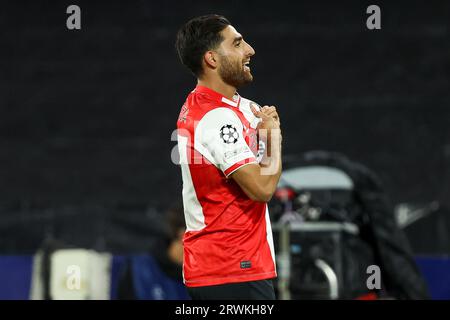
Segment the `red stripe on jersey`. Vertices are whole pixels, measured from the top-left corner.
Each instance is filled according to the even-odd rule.
[[[243,166],[252,163],[256,163],[256,159],[253,157],[254,158],[250,158],[244,159],[244,160],[233,165],[224,171],[225,176],[227,176],[227,177],[232,173]]]

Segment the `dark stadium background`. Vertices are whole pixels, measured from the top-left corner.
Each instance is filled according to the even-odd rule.
[[[371,31],[366,28],[366,7],[372,3],[360,1],[95,1],[12,1],[0,3],[0,254],[33,254],[49,235],[67,244],[119,253],[141,252],[162,232],[162,211],[181,197],[180,168],[171,163],[170,154],[175,145],[171,138],[180,108],[186,96],[195,86],[194,78],[187,73],[178,61],[174,47],[175,34],[179,26],[191,17],[208,13],[219,13],[227,16],[257,52],[252,60],[253,84],[240,90],[241,94],[262,104],[277,105],[282,121],[285,158],[311,150],[327,150],[340,152],[372,169],[380,176],[393,203],[439,201],[444,208],[450,206],[450,107],[450,46],[449,31],[450,3],[445,1],[376,1],[382,11],[382,29]],[[74,3],[81,7],[82,30],[70,31],[66,28],[66,7]],[[433,235],[416,233],[424,241]]]

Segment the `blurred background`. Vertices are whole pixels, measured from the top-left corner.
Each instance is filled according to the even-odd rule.
[[[399,245],[398,255],[406,256],[413,274],[410,279],[422,278],[425,284],[418,290],[396,282],[392,273],[385,282],[402,288],[403,295],[385,294],[394,298],[426,298],[425,287],[430,299],[450,299],[450,59],[450,3],[446,1],[379,1],[375,3],[360,1],[119,1],[5,1],[0,4],[0,299],[86,298],[119,299],[122,284],[134,282],[133,292],[139,286],[135,258],[147,255],[152,248],[176,239],[166,221],[166,211],[181,199],[181,169],[171,161],[171,153],[176,144],[171,138],[181,106],[196,82],[178,61],[174,47],[175,36],[179,27],[190,18],[211,12],[225,15],[257,52],[252,61],[253,84],[240,90],[240,94],[259,103],[277,105],[282,122],[286,169],[318,164],[304,160],[309,151],[320,150],[368,168],[376,177],[377,193],[385,200],[383,209],[398,226],[388,229],[396,235],[384,237]],[[320,276],[307,277],[305,270],[297,279],[291,270],[302,270],[290,256],[299,250],[285,251],[277,241],[283,260],[278,263],[284,285],[278,297],[295,298],[293,283],[309,282],[313,293],[303,292],[297,297],[324,298]],[[271,203],[274,225],[287,213],[298,212],[297,222],[350,222],[346,219],[301,215],[306,201],[294,201],[307,188],[300,183],[289,187],[292,195],[278,194]],[[62,287],[74,273],[62,271],[71,259],[91,270],[81,293],[56,287],[60,274]],[[81,30],[68,30],[66,9],[71,3],[81,7]],[[366,9],[371,3],[381,7],[381,30],[368,30]],[[345,292],[345,286],[340,286],[339,294],[330,298],[354,298],[361,295]],[[143,298],[168,298],[161,287]],[[382,274],[391,260],[391,253],[380,260]],[[309,240],[291,238],[291,245],[308,246]],[[380,249],[380,242],[365,241],[376,251]],[[378,227],[376,219],[362,224]],[[341,230],[328,226],[320,232]],[[407,291],[424,293],[409,296]],[[350,189],[360,188],[355,182]],[[282,232],[275,231],[277,240]]]

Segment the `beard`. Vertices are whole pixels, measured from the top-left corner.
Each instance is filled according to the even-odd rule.
[[[218,70],[219,75],[224,82],[236,88],[241,87],[252,82],[253,78],[250,72],[245,72],[242,61],[238,61],[234,62],[230,60],[226,55],[220,55],[221,59],[221,64]]]

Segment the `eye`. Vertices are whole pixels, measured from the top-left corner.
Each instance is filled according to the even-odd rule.
[[[241,43],[240,41],[236,43],[235,46],[235,47],[239,47]]]

